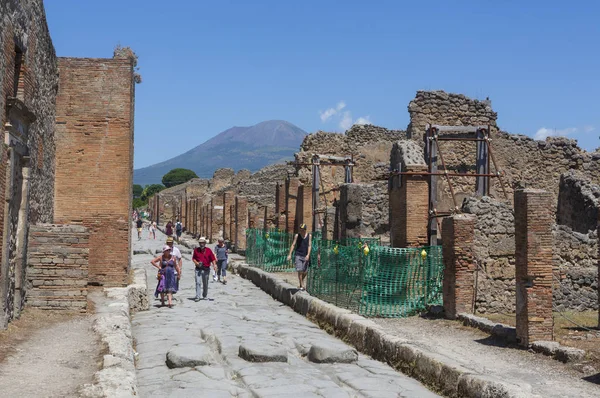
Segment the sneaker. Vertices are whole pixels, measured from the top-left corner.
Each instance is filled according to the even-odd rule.
[[[194,300],[195,302],[199,302],[200,300],[200,298],[199,297],[195,297]]]
[[[228,281],[224,280],[221,282],[225,285],[228,283],[226,282]]]
[[[217,280],[217,278],[215,277],[213,277],[213,281],[216,282]]]

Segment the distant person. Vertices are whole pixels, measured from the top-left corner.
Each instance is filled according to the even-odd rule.
[[[175,229],[177,240],[178,244],[182,233],[183,227],[182,222],[181,224],[180,220],[177,220],[176,224],[175,225]]]
[[[140,218],[138,218],[136,222],[137,231],[138,235],[138,240],[141,240],[142,236],[143,220]]]
[[[216,274],[219,282],[226,284],[226,271],[228,259],[228,251],[227,247],[224,243],[224,238],[219,238],[216,246],[215,247],[215,253],[217,261],[217,269]]]
[[[155,295],[156,296],[160,293],[161,303],[164,307],[165,301],[165,294],[167,294],[168,303],[168,307],[172,308],[172,300],[173,294],[177,292],[178,288],[177,289],[178,284],[177,281],[179,277],[177,272],[178,268],[178,264],[175,257],[171,253],[170,246],[164,245],[162,254],[151,261],[151,264],[159,270],[158,277],[159,280]]]
[[[210,273],[210,269],[216,267],[216,259],[211,249],[206,247],[206,239],[202,236],[198,242],[200,246],[194,249],[192,260],[193,260],[195,267],[196,293],[195,300],[196,302],[200,300],[200,294],[202,294],[202,299],[206,299],[208,292],[208,282]]]
[[[166,235],[170,237],[171,236],[173,235],[173,225],[171,221],[170,221],[166,224],[165,231]]]
[[[149,228],[149,238],[156,239],[156,231],[157,227],[156,222],[153,221],[150,225]]]
[[[292,252],[294,252],[294,262],[297,273],[298,271],[299,289],[301,290],[305,290],[304,280],[305,281],[308,268],[311,250],[311,234],[308,234],[306,224],[301,224],[299,228],[299,233],[294,235],[293,241],[286,260],[291,261]]]

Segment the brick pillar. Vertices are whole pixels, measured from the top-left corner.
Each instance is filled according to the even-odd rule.
[[[207,206],[206,215],[206,235],[208,239],[212,242],[213,240],[213,235],[214,227],[213,229],[214,216],[214,212],[213,199],[211,199],[210,203],[205,206]]]
[[[232,204],[230,206],[230,222],[228,227],[228,231],[230,238],[231,241],[235,241],[236,237],[235,224],[235,196],[232,200]]]
[[[393,247],[418,247],[428,245],[427,233],[429,205],[427,176],[403,175],[392,178],[392,186],[390,190],[390,223],[391,243]],[[415,172],[420,171],[427,171],[427,166],[415,165],[407,166],[407,171]]]
[[[515,244],[516,304],[516,322],[517,338],[521,346],[528,346],[535,341],[546,340],[553,340],[552,294],[553,262],[553,239],[552,230],[553,216],[552,211],[554,207],[551,193],[541,190],[525,189],[515,191],[514,196],[515,220]]]
[[[235,219],[236,241],[236,248],[238,251],[246,249],[246,230],[248,227],[248,202],[246,198],[236,197],[235,214],[236,214]]]
[[[199,210],[200,214],[199,215],[199,228],[198,233],[199,237],[201,236],[205,236],[204,233],[205,224],[204,220],[205,214],[205,207],[203,206],[201,206]]]
[[[296,217],[298,221],[298,225],[303,223],[307,225],[307,231],[312,232],[312,189],[311,185],[303,185],[305,184],[299,186],[298,190],[297,213]]]
[[[194,235],[197,236],[198,236],[199,230],[199,210],[200,212],[199,206],[199,202],[197,198],[195,201],[195,209],[194,228]]]
[[[276,185],[275,204],[275,218],[276,228],[281,229],[285,229],[285,204],[286,202],[285,185],[279,181]]]
[[[289,233],[295,233],[298,228],[296,221],[296,205],[298,196],[298,189],[300,185],[300,181],[297,177],[293,177],[286,180],[286,190],[285,216],[286,214],[285,230]]]
[[[223,238],[226,240],[231,240],[230,228],[231,220],[231,205],[233,202],[233,192],[224,192],[223,197]]]
[[[473,253],[474,231],[476,216],[471,214],[458,214],[443,219],[442,237],[444,273],[443,284],[443,303],[446,317],[450,319],[456,319],[456,315],[460,313],[473,313],[475,272],[476,267]]]

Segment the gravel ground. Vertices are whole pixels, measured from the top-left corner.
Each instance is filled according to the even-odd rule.
[[[548,397],[600,397],[600,386],[584,380],[582,374],[557,361],[539,354],[516,348],[510,348],[497,345],[487,334],[463,326],[457,322],[446,320],[434,320],[417,317],[400,319],[371,319],[390,333],[401,337],[422,348],[458,362],[465,367],[484,374],[496,377],[519,388],[533,396]]]
[[[0,363],[0,396],[7,397],[71,397],[76,396],[80,386],[86,383],[91,383],[94,374],[98,369],[101,351],[101,347],[95,334],[91,329],[93,319],[92,315],[80,315],[49,325],[41,325],[24,340],[13,348],[11,353]]]

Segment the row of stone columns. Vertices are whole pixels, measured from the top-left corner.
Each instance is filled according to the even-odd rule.
[[[552,232],[553,215],[552,210],[552,194],[542,190],[525,189],[515,191],[514,198],[515,217],[516,275],[516,326],[517,338],[520,345],[527,346],[536,341],[544,341],[553,340],[553,303],[552,288],[553,270],[552,253],[553,249]],[[475,233],[476,216],[469,214],[459,214],[443,219],[442,231],[444,270],[443,293],[445,315],[452,320],[460,313],[473,313],[475,300],[476,266],[473,248]]]

